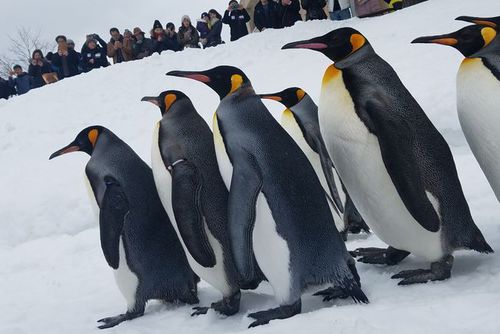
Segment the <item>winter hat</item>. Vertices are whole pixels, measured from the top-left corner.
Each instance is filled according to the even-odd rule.
[[[145,33],[140,29],[142,28],[136,27],[133,29],[133,34],[135,35],[140,33],[143,34]]]
[[[183,15],[185,16],[182,16],[181,22],[184,22],[184,20],[188,20],[191,24],[191,20],[189,16],[187,15]]]
[[[130,30],[126,29],[124,30],[124,34],[132,34],[132,32]]]
[[[207,12],[203,12],[201,15],[202,20],[204,17],[208,17],[209,16]]]
[[[68,40],[66,38],[66,36],[62,35],[58,35],[55,39],[56,43],[59,39],[63,39],[64,41]]]
[[[75,45],[74,41],[71,39],[67,39],[67,44],[70,44]]]
[[[239,2],[235,0],[231,0],[230,2],[229,0],[229,5],[231,5],[233,3],[237,3]]]
[[[175,26],[174,23],[170,22],[168,24],[167,22],[166,29],[168,29],[175,30]]]
[[[153,30],[157,28],[163,29],[163,27],[159,20],[156,20],[154,21]]]

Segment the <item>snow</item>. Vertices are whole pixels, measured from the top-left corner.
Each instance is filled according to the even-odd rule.
[[[127,142],[144,160],[149,162],[151,139],[155,123],[160,117],[158,110],[140,100],[143,96],[155,94],[167,89],[178,89],[187,93],[209,124],[218,102],[217,95],[202,84],[183,79],[165,77],[167,71],[206,69],[222,64],[236,65],[245,71],[259,94],[279,91],[290,86],[301,86],[318,102],[321,77],[329,62],[325,57],[310,51],[280,51],[281,46],[289,42],[320,35],[340,26],[351,26],[361,31],[373,45],[376,51],[392,65],[451,146],[465,193],[476,222],[493,248],[500,250],[499,205],[462,135],[456,112],[455,78],[461,58],[458,52],[447,47],[409,44],[417,36],[450,32],[465,25],[452,19],[460,15],[493,16],[500,14],[500,3],[496,0],[432,0],[390,15],[367,19],[353,19],[340,23],[323,21],[298,24],[290,29],[265,31],[213,49],[156,55],[141,61],[116,65],[44,87],[8,101],[0,100],[0,198],[2,202],[0,213],[0,296],[0,333],[98,333],[95,320],[125,312],[126,304],[117,287],[100,249],[96,216],[91,207],[82,175],[88,157],[79,152],[48,162],[50,153],[69,143],[81,129],[92,124],[101,124],[108,127]],[[398,266],[388,267],[357,264],[364,290],[372,303],[368,305],[356,305],[347,300],[324,304],[319,298],[304,295],[302,315],[250,330],[259,333],[436,333],[499,333],[498,310],[500,303],[500,260],[496,254],[490,255],[462,251],[456,253],[452,279],[445,281],[400,288],[389,276],[402,270],[427,267],[428,263],[411,256]],[[257,291],[243,293],[241,313],[225,319],[211,312],[206,316],[190,318],[190,307],[183,305],[167,305],[152,301],[147,307],[145,316],[110,329],[108,333],[225,333],[244,332],[251,321],[246,314],[276,306],[270,286],[263,283]],[[351,236],[347,248],[383,245],[374,235]],[[201,282],[199,294],[203,306],[220,297],[215,289]],[[275,117],[279,117],[282,108],[277,102],[266,102]],[[184,12],[197,12],[200,1],[193,1],[192,10],[178,1]],[[108,17],[101,24],[108,26]]]

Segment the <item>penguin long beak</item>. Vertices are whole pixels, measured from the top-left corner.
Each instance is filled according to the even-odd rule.
[[[160,104],[158,100],[158,97],[150,96],[146,96],[142,98],[141,101],[144,101],[152,103],[158,107],[159,107]]]
[[[265,99],[272,100],[280,102],[282,101],[282,98],[279,96],[275,95],[271,95],[259,94],[261,95],[257,95],[262,99]]]
[[[425,43],[438,44],[450,46],[454,46],[458,44],[458,40],[455,38],[454,34],[442,34],[444,35],[426,36],[420,37],[413,40],[411,43]]]
[[[283,46],[282,49],[308,49],[312,50],[321,51],[328,48],[328,46],[323,40],[321,37],[317,37],[312,39],[300,41],[289,43]]]
[[[455,20],[469,22],[473,23],[478,25],[491,27],[495,29],[497,28],[497,23],[496,23],[492,21],[488,18],[475,17],[469,16],[460,16],[455,19]]]
[[[209,83],[213,80],[208,76],[204,74],[204,72],[184,71],[171,71],[165,74],[169,76],[181,77],[190,79],[198,81],[204,83]]]
[[[53,160],[52,159],[67,153],[75,152],[80,151],[80,147],[74,143],[70,143],[70,144],[63,148],[57,151],[50,155],[49,160]]]

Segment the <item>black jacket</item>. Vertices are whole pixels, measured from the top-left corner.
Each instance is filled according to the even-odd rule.
[[[250,21],[250,17],[246,10],[242,9],[243,10],[236,10],[230,11],[226,10],[223,19],[223,23],[230,25],[231,36],[230,40],[233,41],[237,40],[242,37],[248,35],[248,29],[246,25],[247,22]]]
[[[151,39],[143,37],[142,41],[136,40],[133,45],[133,53],[136,58],[137,59],[141,59],[150,56],[154,51],[153,52],[154,47],[153,42]]]
[[[327,15],[323,9],[326,5],[326,0],[301,0],[302,6],[307,12],[306,15],[306,20],[325,19],[327,19]]]
[[[178,35],[178,39],[179,43],[182,48],[199,48],[198,41],[199,43],[199,34],[197,30],[191,25],[187,28],[186,29],[183,25],[179,28]]]
[[[60,80],[66,77],[70,77],[79,74],[79,70],[78,68],[80,60],[78,53],[74,50],[68,49],[68,56],[61,56],[57,53],[54,54],[52,60],[53,65],[58,68],[58,79]]]
[[[206,37],[207,38],[207,42],[206,47],[210,47],[218,45],[222,43],[221,33],[222,31],[222,22],[223,21],[219,20],[214,24],[213,24],[209,32]]]
[[[42,66],[30,64],[29,67],[28,72],[29,74],[32,78],[32,88],[38,88],[46,84],[42,76],[43,74],[47,73],[51,73],[52,71],[51,65],[47,61],[43,60],[43,64]]]
[[[107,51],[106,47],[97,46],[96,48],[92,50],[89,48],[87,48],[85,53],[82,56],[82,66],[84,73],[100,67],[105,67],[109,65],[107,58]],[[93,62],[90,61],[93,60]]]
[[[4,78],[0,78],[0,99],[8,99],[10,96],[15,94],[15,90],[10,86],[8,81],[3,79]]]
[[[263,28],[281,28],[281,23],[279,19],[279,8],[277,3],[271,0],[269,0],[266,9],[261,1],[255,6],[254,15],[254,23],[258,30],[262,31]]]
[[[171,37],[167,35],[169,34],[166,35],[164,40],[162,41],[163,45],[163,50],[181,51],[183,49],[182,48],[179,43],[178,38],[178,34],[176,33]]]
[[[299,0],[292,0],[291,4],[287,6],[281,4],[281,1],[279,1],[279,11],[280,23],[282,27],[289,27],[294,25],[296,21],[300,21],[303,19],[302,18],[299,12],[300,12],[300,5]]]

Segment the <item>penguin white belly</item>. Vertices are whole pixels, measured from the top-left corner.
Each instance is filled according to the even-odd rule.
[[[116,283],[120,291],[126,300],[128,306],[128,310],[131,311],[135,305],[136,299],[136,293],[139,282],[137,275],[131,271],[129,267],[126,259],[126,255],[123,243],[122,237],[120,235],[119,250],[119,264],[118,269],[114,270],[114,275]]]
[[[84,180],[88,195],[90,199],[90,203],[96,219],[96,221],[99,221],[99,217],[100,211],[99,207],[97,203],[96,197],[92,189],[90,182],[86,173],[84,173]]]
[[[220,173],[227,188],[230,189],[231,182],[232,176],[233,168],[225,147],[224,143],[223,138],[220,132],[217,119],[217,116],[214,112],[213,121],[213,133],[215,149]]]
[[[290,302],[291,282],[291,278],[289,266],[290,260],[290,252],[286,241],[278,234],[272,213],[264,194],[260,193],[257,198],[256,205],[256,214],[254,228],[252,233],[253,249],[256,260],[259,266],[271,285],[275,294],[276,300],[281,304]]]
[[[500,109],[499,101],[500,95],[500,82],[483,64],[481,60],[477,58],[471,59],[466,58],[462,63],[457,78],[457,104],[459,120],[463,131],[469,145],[480,166],[494,191],[498,201],[500,201]]]
[[[330,194],[330,193],[327,181],[323,171],[319,154],[314,151],[309,145],[304,137],[302,132],[291,111],[287,109],[283,112],[280,124],[294,140],[301,149],[311,164],[326,194]],[[338,231],[345,231],[345,224],[341,216],[339,216],[333,207],[331,202],[328,201],[334,220],[336,227]],[[345,205],[345,195],[342,190],[342,186],[335,170],[333,170],[334,178],[336,177],[335,182],[341,200]]]
[[[161,157],[158,141],[159,127],[157,127],[154,135],[152,149],[152,166],[153,174],[157,190],[161,201],[169,217],[173,227],[177,234],[185,253],[191,268],[196,274],[219,291],[225,296],[229,296],[232,290],[228,283],[224,265],[224,257],[222,248],[218,240],[212,234],[204,221],[204,227],[207,234],[208,240],[214,252],[216,259],[216,263],[214,267],[208,268],[201,266],[191,255],[180,234],[175,217],[172,204],[172,179],[170,174],[166,168]]]
[[[430,261],[436,261],[443,257],[443,250],[441,240],[441,230],[435,233],[424,229],[410,214],[400,197],[385,167],[377,137],[370,133],[355,111],[352,99],[340,76],[331,80],[324,82],[320,102],[319,114],[322,134],[331,157],[354,203],[369,226],[382,241],[398,249],[409,251],[415,255],[423,257]],[[428,195],[437,210],[439,205],[433,197]]]

